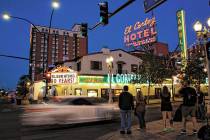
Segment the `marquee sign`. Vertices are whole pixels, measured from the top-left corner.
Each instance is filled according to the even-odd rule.
[[[68,67],[64,66],[59,66],[61,67],[58,67],[52,70],[51,73],[51,80],[52,84],[73,84],[77,82],[77,73]]]
[[[153,43],[157,41],[156,23],[155,17],[154,17],[150,19],[146,18],[147,19],[143,22],[137,22],[133,25],[127,26],[124,31],[124,41],[125,45],[129,47],[129,46],[133,46],[135,47],[148,44]]]

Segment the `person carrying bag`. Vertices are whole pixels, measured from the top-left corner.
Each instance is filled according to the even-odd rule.
[[[145,117],[146,107],[145,108],[146,104],[146,101],[141,91],[138,91],[136,97],[136,106],[134,114],[135,112],[135,114],[138,118],[139,122],[139,126],[138,130],[142,130],[146,129]]]

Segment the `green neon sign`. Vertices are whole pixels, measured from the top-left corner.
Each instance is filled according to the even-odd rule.
[[[146,83],[145,81],[143,82],[139,82],[143,80],[142,79],[141,75],[135,74],[119,74],[113,75],[112,73],[111,78],[112,81],[110,82],[117,84],[122,84],[137,83]],[[79,83],[99,83],[106,84],[106,83],[108,84],[110,80],[110,76],[108,75],[106,76],[77,76],[79,77],[78,80],[79,78]]]
[[[185,69],[186,65],[187,53],[187,43],[186,34],[185,19],[185,15],[184,10],[180,10],[178,11],[177,12],[177,17],[178,31],[179,41],[179,45],[181,49],[181,53],[182,63]]]

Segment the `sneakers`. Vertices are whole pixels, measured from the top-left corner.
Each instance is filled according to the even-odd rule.
[[[127,130],[127,134],[132,134],[131,130]],[[125,134],[125,131],[121,130],[120,133],[121,134]]]
[[[138,131],[142,129],[138,127],[137,129]]]
[[[132,133],[129,129],[127,132],[127,134],[131,134]]]
[[[182,129],[180,133],[181,134],[186,134],[186,130],[184,129]]]
[[[197,134],[197,130],[195,129],[193,129],[193,134]]]
[[[121,130],[120,133],[121,134],[125,134],[125,131]]]
[[[169,130],[166,128],[165,128],[161,131],[166,132]]]

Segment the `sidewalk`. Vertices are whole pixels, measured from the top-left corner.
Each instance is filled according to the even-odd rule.
[[[188,122],[187,125],[187,134],[185,135],[180,135],[180,131],[182,127],[182,123],[180,122],[174,122],[174,125],[175,131],[171,132],[162,132],[163,124],[162,125],[162,120],[157,120],[159,121],[148,122],[146,131],[141,131],[137,130],[138,126],[136,125],[132,126],[132,134],[130,135],[124,134],[120,134],[120,132],[118,131],[107,134],[97,139],[98,140],[198,140],[197,135],[192,135],[192,129],[193,127],[191,122]],[[204,123],[198,123],[198,128],[206,124]]]
[[[161,99],[150,99],[149,101],[149,105],[152,104],[160,104],[161,103]],[[182,98],[178,98],[176,97],[175,96],[174,101],[171,102],[181,102],[182,100]]]

